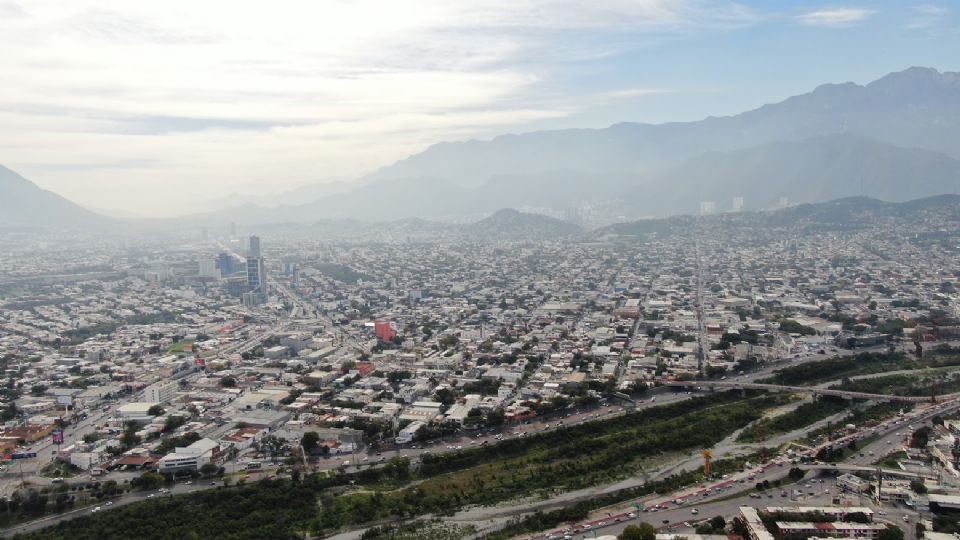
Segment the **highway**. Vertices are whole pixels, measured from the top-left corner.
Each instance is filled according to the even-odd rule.
[[[822,448],[829,446],[845,446],[851,441],[874,436],[878,438],[852,456],[846,464],[853,468],[864,468],[875,472],[877,467],[864,467],[866,461],[876,461],[886,454],[898,450],[905,442],[905,433],[910,425],[918,426],[929,421],[933,416],[957,411],[960,407],[960,401],[935,403],[901,417],[890,419],[874,428],[863,428],[846,436],[791,457],[780,456],[764,465],[758,465],[729,477],[675,491],[669,494],[649,497],[623,503],[594,512],[588,519],[542,533],[523,537],[533,540],[570,537],[579,540],[603,534],[619,534],[627,524],[645,521],[657,526],[663,532],[692,533],[697,520],[722,515],[728,519],[736,515],[739,506],[830,505],[833,496],[838,494],[830,464],[806,466],[827,475],[821,478],[806,477],[801,484],[777,489],[771,488],[758,500],[745,493],[738,497],[730,496],[748,490],[763,479],[773,482],[784,477],[793,465],[790,461],[803,457],[812,458]],[[878,517],[902,525],[904,514],[914,521],[918,515],[915,510],[895,505],[878,503],[870,498],[853,495],[851,503],[868,506],[878,511]],[[914,540],[913,527],[905,527],[907,539]],[[793,497],[792,490],[799,488],[801,493]],[[639,506],[643,510],[638,512],[633,505]],[[698,509],[697,514],[692,513],[693,508]]]
[[[702,388],[710,390],[715,388],[724,389],[744,389],[761,390],[773,392],[806,393],[816,395],[840,397],[850,399],[857,399],[919,403],[932,401],[930,396],[904,396],[847,391],[825,388],[818,386],[793,386],[755,383],[744,381],[725,381],[704,380],[700,381],[671,381],[663,383],[665,386],[695,388]],[[938,399],[948,400],[960,396],[960,394],[938,395]]]

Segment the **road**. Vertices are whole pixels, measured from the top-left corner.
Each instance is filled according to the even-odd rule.
[[[155,491],[129,492],[122,496],[107,501],[78,508],[59,514],[45,517],[2,530],[3,536],[28,532],[51,526],[61,521],[77,517],[86,513],[90,513],[99,507],[99,511],[105,511],[113,508],[160,497],[169,497],[189,493],[222,484],[222,482],[200,481],[192,481],[188,483],[178,483],[168,488],[166,493]]]
[[[716,481],[689,487],[664,495],[647,497],[622,503],[612,508],[595,512],[587,520],[536,535],[527,535],[522,538],[545,540],[552,534],[558,539],[569,533],[574,538],[591,537],[595,534],[618,534],[625,526],[628,513],[633,512],[641,516],[629,519],[646,521],[672,532],[692,532],[694,527],[682,525],[698,517],[704,519],[721,514],[730,519],[741,505],[760,506],[761,502],[746,495],[730,500],[721,500],[766,480],[772,482],[785,477],[793,459],[815,456],[820,449],[827,446],[846,446],[850,440],[876,437],[875,441],[867,445],[851,457],[848,463],[866,465],[866,460],[877,461],[882,455],[898,450],[905,441],[906,426],[928,423],[933,416],[953,412],[960,409],[960,402],[953,401],[928,405],[897,418],[890,419],[872,428],[865,428],[792,457],[780,456],[765,465],[757,465],[747,470]],[[832,472],[824,471],[825,478],[820,478],[826,485],[822,488],[808,480],[804,481],[801,495],[790,503],[784,501],[780,490],[769,490],[766,499],[769,506],[794,504],[806,506],[831,503],[818,499],[831,499],[837,492],[833,485]],[[894,523],[902,524],[902,515],[908,515],[914,522],[917,515],[915,510],[894,505],[881,505],[865,497],[855,497],[856,504],[863,504],[889,515]],[[515,507],[516,514],[552,507],[541,502],[533,505]],[[577,524],[582,531],[585,523],[591,525],[588,535],[571,533]],[[907,539],[913,539],[913,527],[907,527]],[[697,516],[690,513],[692,508],[698,508]],[[633,505],[646,510],[638,513]],[[821,488],[830,493],[820,493]],[[493,513],[483,517],[494,517]],[[622,521],[614,521],[619,516]]]

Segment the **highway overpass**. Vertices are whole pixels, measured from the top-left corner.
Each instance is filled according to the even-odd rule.
[[[806,386],[792,386],[734,381],[665,381],[662,386],[681,388],[693,388],[699,390],[761,390],[771,392],[806,393],[815,396],[833,396],[848,399],[857,399],[915,403],[932,401],[930,396],[902,396],[849,391]],[[937,396],[937,399],[943,400],[957,397],[954,395]]]

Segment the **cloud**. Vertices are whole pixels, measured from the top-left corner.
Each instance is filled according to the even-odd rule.
[[[831,27],[847,27],[863,21],[874,13],[872,10],[859,8],[833,8],[813,11],[800,15],[797,19],[803,24],[814,26]]]
[[[9,0],[0,0],[0,32],[5,38],[0,61],[0,157],[43,186],[99,208],[110,204],[150,212],[187,197],[222,194],[238,184],[303,183],[337,177],[355,177],[443,140],[466,138],[503,130],[517,131],[535,122],[563,117],[607,101],[641,96],[656,91],[642,88],[600,90],[583,100],[564,92],[556,81],[567,80],[586,63],[663,41],[753,25],[758,18],[750,8],[729,0],[613,0],[602,2],[571,0],[481,0],[449,2],[437,0],[347,1],[281,0],[268,4],[222,0],[145,2],[118,0],[31,0],[28,12]]]
[[[938,16],[945,15],[951,12],[949,8],[931,4],[922,4],[920,5],[913,6],[913,10],[923,15]]]
[[[26,17],[27,13],[21,6],[14,2],[6,0],[0,0],[0,17],[5,18],[15,18]]]
[[[931,29],[937,27],[947,20],[950,13],[950,9],[942,6],[930,4],[917,5],[912,8],[916,15],[904,26],[908,29]]]

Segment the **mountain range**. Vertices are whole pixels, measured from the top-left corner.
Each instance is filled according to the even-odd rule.
[[[52,192],[41,189],[34,184],[8,168],[0,166],[0,228],[20,227],[54,229],[106,229],[116,224],[113,220],[86,209]]]
[[[602,129],[569,129],[500,136],[488,141],[443,142],[348,184],[309,187],[293,192],[285,206],[258,205],[252,202],[204,214],[177,218],[178,223],[194,225],[308,223],[345,218],[381,222],[412,218],[472,223],[504,207],[537,209],[557,216],[567,210],[602,208],[602,214],[620,219],[698,212],[701,201],[715,201],[717,210],[729,209],[734,197],[742,197],[746,209],[770,209],[785,198],[792,203],[810,203],[851,196],[870,196],[894,202],[956,192],[960,181],[960,74],[916,67],[890,74],[868,84],[827,84],[801,95],[733,116],[664,124],[621,123]],[[54,221],[65,201],[45,191],[34,200],[0,201],[1,221],[43,225],[96,219],[73,208]],[[5,190],[12,172],[0,174],[0,190]],[[6,212],[11,206],[40,209],[36,212]]]

